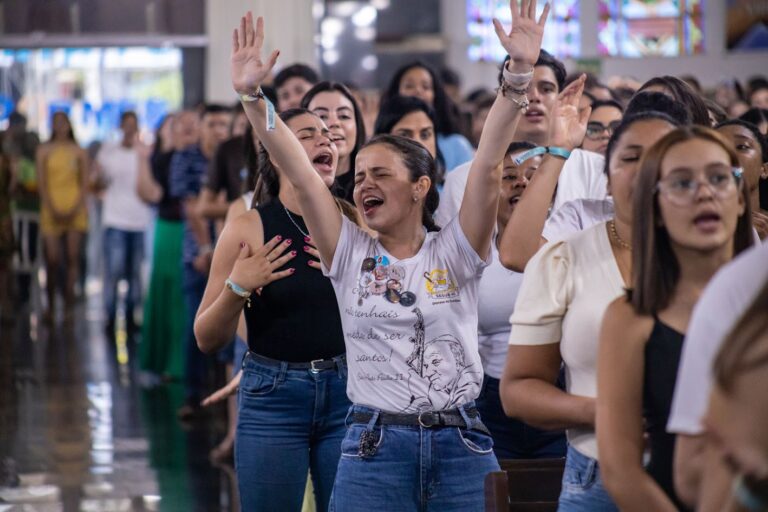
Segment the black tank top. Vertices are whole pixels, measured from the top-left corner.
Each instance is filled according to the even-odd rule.
[[[683,343],[684,335],[666,325],[656,318],[652,332],[645,346],[645,357],[643,403],[644,414],[650,445],[650,460],[646,470],[673,501],[679,510],[688,510],[679,500],[674,490],[673,479],[673,458],[676,435],[667,433],[666,428],[671,408]]]
[[[298,253],[287,265],[278,269],[295,268],[294,274],[265,286],[260,295],[254,294],[251,299],[251,307],[244,307],[247,328],[249,349],[260,355],[285,362],[308,362],[314,360],[331,358],[344,353],[345,349],[339,312],[335,294],[330,281],[317,269],[308,266],[311,257],[304,251],[304,233],[308,232],[302,217],[291,213],[291,218],[279,200],[275,199],[257,207],[263,226],[265,243],[277,235],[294,240],[290,248]]]

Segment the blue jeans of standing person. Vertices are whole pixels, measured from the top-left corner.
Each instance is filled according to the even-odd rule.
[[[198,272],[191,263],[184,263],[182,278],[182,289],[188,312],[186,320],[184,348],[185,354],[185,393],[188,404],[194,406],[198,405],[206,393],[206,383],[208,375],[209,359],[198,347],[193,328],[194,320],[203,297],[207,280],[207,275]]]
[[[349,417],[356,413],[369,413],[374,414],[368,424],[352,423],[342,443],[341,453],[330,510],[338,512],[391,510],[400,512],[417,511],[463,512],[484,511],[484,479],[488,473],[499,470],[499,464],[493,452],[493,442],[491,436],[471,428],[480,418],[471,418],[464,412],[475,404],[469,403],[459,408],[469,428],[443,426],[426,428],[421,426],[377,425],[379,410],[357,405],[351,408]],[[360,455],[362,436],[372,437],[374,441],[372,453]]]
[[[559,499],[558,512],[618,512],[618,508],[613,502],[601,480],[598,461],[581,453],[569,445],[567,454],[565,468],[563,477],[561,494]]]
[[[501,402],[499,388],[500,383],[499,379],[485,375],[480,394],[476,401],[478,410],[483,422],[490,431],[494,442],[494,452],[499,459],[522,459],[561,458],[566,455],[567,443],[564,431],[546,431],[532,427],[521,421],[505,416]]]
[[[108,227],[104,232],[104,296],[107,325],[114,325],[117,305],[117,286],[120,279],[125,279],[129,285],[125,303],[126,320],[129,327],[133,325],[133,309],[140,304],[142,296],[141,281],[141,267],[144,257],[144,231],[129,231]]]
[[[235,461],[242,511],[266,511],[297,512],[301,510],[308,472],[312,478],[318,512],[327,511],[340,454],[340,446],[346,430],[345,419],[350,403],[346,395],[347,367],[342,356],[335,358],[335,368],[316,371],[308,369],[289,369],[289,363],[273,360],[248,352],[242,364],[243,372],[239,389],[239,407],[235,446]]]

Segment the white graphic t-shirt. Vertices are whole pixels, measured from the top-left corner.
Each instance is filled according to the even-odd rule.
[[[478,350],[478,284],[486,263],[481,259],[468,242],[456,218],[441,231],[428,233],[419,252],[410,258],[399,260],[390,255],[377,241],[344,217],[340,237],[330,271],[323,267],[335,289],[346,343],[349,372],[347,392],[351,402],[393,413],[411,413],[424,410],[442,410],[454,408],[477,397],[482,383],[483,371]]]

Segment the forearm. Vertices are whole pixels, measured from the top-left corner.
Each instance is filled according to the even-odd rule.
[[[137,193],[144,202],[151,204],[157,204],[162,200],[163,189],[155,180],[152,176],[149,164],[149,160],[145,158],[139,158],[139,171],[137,181]]]
[[[733,476],[732,472],[725,464],[721,456],[713,446],[709,445],[705,448],[704,461],[704,466],[696,499],[696,510],[700,512],[719,512],[725,509],[725,506],[731,494],[731,484]]]
[[[645,470],[639,461],[615,460],[620,457],[605,455],[601,452],[600,463],[601,477],[614,502],[622,512],[646,512],[650,510],[657,512],[677,512],[676,506],[661,488]]]
[[[212,242],[209,231],[206,227],[206,222],[199,214],[197,206],[197,200],[193,199],[185,199],[184,204],[185,216],[197,244],[201,247],[210,247]]]
[[[195,321],[194,330],[198,345],[201,351],[208,353],[214,352],[222,348],[231,341],[237,330],[239,320],[245,300],[237,295],[226,287],[222,287],[221,291],[213,303],[204,310],[200,310]]]
[[[511,215],[499,243],[500,260],[505,267],[521,273],[530,259],[542,245],[542,234],[556,187],[565,162],[563,159],[546,155]]]
[[[204,188],[200,195],[199,208],[198,208],[200,216],[212,220],[223,219],[226,217],[229,205],[223,193],[216,193],[212,190]]]
[[[690,435],[678,434],[675,445],[674,460],[674,480],[675,490],[680,500],[692,508],[696,503],[706,465],[706,441],[703,435]]]
[[[595,418],[595,399],[587,397],[578,396],[567,393],[548,382],[535,378],[523,378],[519,379],[505,379],[502,383],[501,396],[503,408],[507,416],[518,418],[532,426],[547,430],[556,430],[581,427],[586,428],[594,428]]]

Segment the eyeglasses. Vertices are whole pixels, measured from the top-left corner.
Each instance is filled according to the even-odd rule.
[[[621,120],[611,121],[608,125],[603,125],[602,123],[594,121],[587,124],[586,135],[587,138],[594,140],[602,137],[603,133],[607,132],[608,136],[609,136],[618,128],[621,123]]]
[[[733,168],[732,170],[726,169],[712,170],[704,174],[704,180],[695,178],[692,173],[684,172],[673,174],[658,182],[656,188],[659,192],[663,194],[674,204],[681,206],[686,206],[693,203],[702,186],[707,186],[717,199],[727,199],[737,190],[742,174],[742,168]]]

